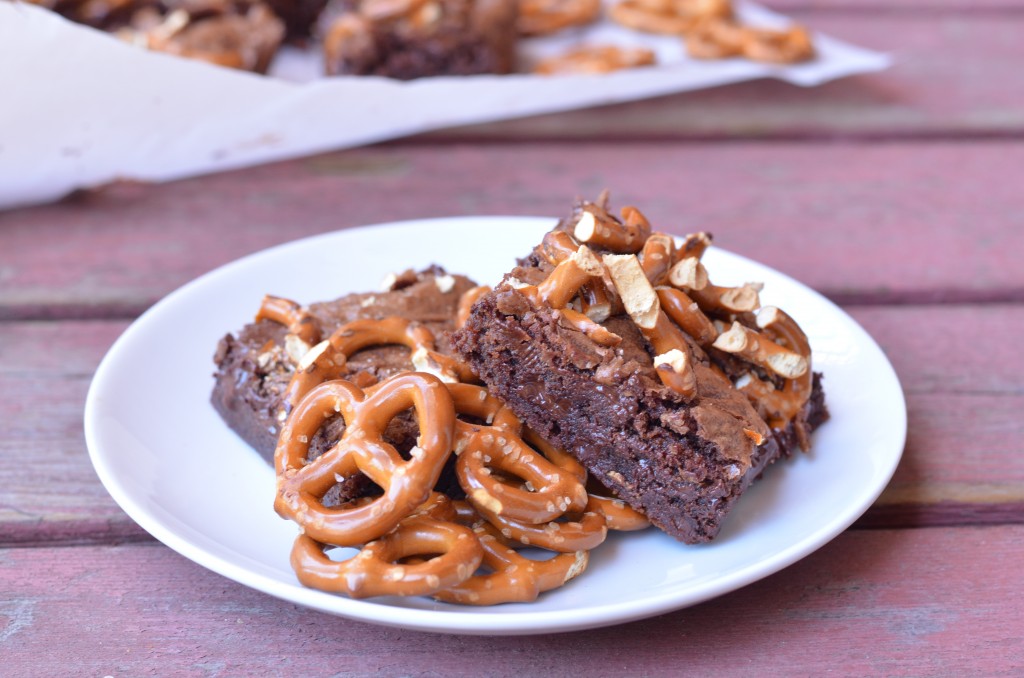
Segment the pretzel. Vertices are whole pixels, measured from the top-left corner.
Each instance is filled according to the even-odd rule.
[[[756,322],[761,331],[808,361],[808,369],[796,379],[787,379],[781,390],[750,373],[742,375],[735,383],[736,388],[744,392],[761,411],[771,427],[780,429],[792,421],[800,448],[805,450],[810,448],[809,431],[806,423],[798,416],[812,393],[813,375],[810,369],[810,348],[806,336],[793,319],[776,307],[766,307],[757,314]]]
[[[513,602],[533,602],[541,593],[561,586],[582,573],[590,560],[588,552],[561,553],[545,561],[532,560],[519,555],[515,549],[504,544],[492,526],[484,523],[477,526],[474,531],[483,550],[483,566],[490,569],[490,573],[474,575],[458,585],[433,594],[435,599],[447,602],[475,605],[490,605]]]
[[[796,25],[781,30],[747,27],[719,17],[711,17],[695,23],[686,34],[686,45],[689,56],[702,59],[717,59],[736,56],[744,56],[753,60],[772,63],[794,63],[810,59],[815,55],[813,43],[806,29]]]
[[[294,543],[291,555],[291,564],[300,582],[306,586],[359,598],[387,595],[407,596],[428,595],[460,584],[472,576],[483,560],[484,551],[473,530],[452,522],[442,521],[428,515],[416,514],[402,520],[394,530],[365,546],[356,556],[341,562],[332,561],[324,552],[325,545],[304,534],[299,536]],[[421,562],[407,562],[410,557],[430,556]]]
[[[718,336],[718,332],[711,320],[702,312],[697,304],[684,292],[678,289],[670,287],[656,287],[656,292],[662,309],[677,325],[694,339],[698,345],[705,347],[711,344]]]
[[[677,349],[673,349],[669,351],[655,356],[653,363],[658,376],[664,385],[681,394],[686,398],[693,398],[696,393],[696,378],[688,351]]]
[[[124,28],[117,32],[126,41],[153,50],[204,61],[226,67],[262,73],[266,71],[285,34],[285,25],[267,6],[255,4],[243,12],[225,8],[213,8],[212,12],[177,8],[163,16],[153,8],[144,8],[131,18],[134,26]]]
[[[650,233],[650,224],[639,210],[633,207],[623,207],[622,212],[623,222],[616,219],[605,210],[594,203],[584,203],[581,213],[573,229],[573,234],[578,241],[600,247],[616,253],[636,253],[640,251]]]
[[[327,382],[316,387],[297,403],[282,428],[275,456],[278,485],[275,509],[282,516],[294,520],[312,539],[342,546],[363,544],[379,537],[392,529],[416,507],[428,498],[452,449],[455,424],[455,413],[452,398],[442,382],[431,375],[420,373],[402,373],[364,392],[353,384],[339,380]],[[383,494],[366,503],[328,508],[321,503],[324,495],[339,479],[361,472],[383,489]],[[419,427],[418,445],[412,449],[409,461],[403,460],[394,447],[383,440],[383,435],[390,420],[411,406],[415,408]],[[309,442],[328,417],[336,413],[343,417],[346,427],[341,440],[322,455],[307,464]]]
[[[371,21],[375,22],[388,21],[411,15],[426,4],[426,0],[361,0],[358,7],[359,14]]]
[[[697,290],[704,289],[708,284],[708,276],[705,268],[697,256],[689,256],[677,260],[668,273],[668,283],[677,288],[687,290]]]
[[[668,35],[683,35],[694,27],[697,18],[690,16],[682,16],[671,12],[654,10],[650,8],[650,4],[638,2],[634,0],[624,0],[608,8],[608,16],[615,22],[627,28],[643,32]]]
[[[604,254],[602,260],[622,301],[626,311],[641,330],[655,328],[660,310],[660,303],[658,297],[646,276],[637,258],[633,255]]]
[[[630,507],[617,497],[602,496],[606,489],[596,490],[588,487],[588,507],[604,515],[608,530],[631,531],[647,528],[651,524],[643,514]],[[523,438],[533,447],[541,451],[547,459],[564,470],[570,472],[582,482],[587,483],[588,475],[584,466],[572,456],[543,439],[532,429],[526,428]]]
[[[638,531],[650,527],[651,523],[644,514],[634,509],[622,500],[614,497],[606,497],[591,493],[588,507],[604,516],[607,529],[615,531]]]
[[[568,326],[585,334],[597,343],[607,346],[614,346],[621,342],[621,338],[587,316],[566,306],[585,284],[598,282],[597,278],[604,275],[604,269],[588,247],[582,245],[570,255],[562,259],[545,280],[537,285],[527,285],[510,278],[505,282],[525,295],[534,306],[546,306],[554,310],[556,316]],[[609,313],[611,305],[609,301]]]
[[[795,25],[783,30],[757,29],[748,29],[747,39],[744,45],[743,54],[752,60],[773,63],[794,63],[808,60],[814,57],[815,52],[812,40],[808,32],[804,27]]]
[[[594,279],[586,282],[579,288],[579,296],[583,313],[589,318],[596,323],[604,322],[617,308],[617,299],[610,295],[602,276],[601,280]],[[580,245],[574,238],[565,231],[554,230],[548,232],[544,237],[538,251],[539,255],[555,267],[565,259],[573,255],[579,249]]]
[[[664,233],[654,233],[649,236],[644,244],[640,257],[640,262],[644,272],[650,283],[655,286],[662,285],[667,278],[669,270],[673,265],[675,247],[674,238]]]
[[[467,365],[434,351],[434,335],[426,326],[401,317],[389,317],[381,320],[359,319],[342,325],[329,338],[310,349],[299,362],[295,372],[284,394],[284,401],[294,406],[307,393],[317,385],[325,381],[346,376],[348,359],[358,351],[374,346],[394,344],[403,345],[411,349],[411,361],[417,370],[430,373],[445,381],[474,381],[475,377]]]
[[[466,323],[471,313],[472,306],[483,296],[491,291],[490,286],[476,286],[463,293],[460,297],[457,308],[455,324],[456,329],[461,329]]]
[[[696,22],[687,34],[685,39],[687,52],[691,57],[699,59],[720,59],[742,55],[747,37],[746,30],[735,22],[713,18]]]
[[[542,258],[555,267],[578,250],[580,245],[570,234],[564,231],[557,230],[553,230],[546,233],[543,238],[540,246],[538,252]]]
[[[491,431],[507,431],[512,434],[518,434],[522,428],[522,424],[516,415],[500,400],[490,394],[486,388],[476,385],[460,383],[446,384],[452,399],[456,415],[468,415],[485,422],[484,426],[471,424],[461,420],[455,421],[455,433],[456,437],[455,448],[456,453],[461,453],[472,435],[486,428]]]
[[[567,308],[565,309],[557,309],[555,312],[560,321],[564,321],[564,324],[577,330],[586,335],[596,343],[605,346],[617,346],[623,340],[620,336],[608,330],[603,326],[593,320],[585,314]]]
[[[729,316],[734,314],[750,312],[760,307],[759,293],[763,286],[759,283],[748,283],[735,287],[722,287],[709,283],[702,288],[690,290],[690,295],[702,310],[706,313]]]
[[[490,524],[497,528],[503,538],[512,542],[517,541],[524,545],[541,547],[550,550],[565,553],[591,550],[602,543],[606,538],[608,530],[604,516],[588,501],[587,506],[582,515],[569,517],[578,519],[564,522],[553,521],[542,524],[529,524],[511,520],[484,510],[480,511]]]
[[[737,322],[733,322],[729,330],[720,335],[711,346],[728,353],[734,354],[785,378],[794,379],[802,376],[808,372],[809,366],[807,358],[791,350],[782,347],[765,336]]]
[[[255,323],[265,319],[285,326],[290,334],[295,335],[309,346],[316,344],[320,339],[320,331],[312,315],[304,308],[296,302],[285,298],[265,294],[255,318]]]
[[[629,28],[646,32],[665,34],[684,34],[690,31],[702,21],[713,18],[719,19],[732,17],[732,8],[730,0],[626,0],[610,8],[609,15],[613,20]]]
[[[519,290],[532,297],[539,303],[555,309],[564,308],[584,284],[592,278],[601,276],[604,272],[600,262],[586,245],[581,245],[576,251],[558,263],[545,280],[533,288],[526,288]]]
[[[705,232],[700,232],[686,235],[682,244],[676,249],[674,261],[676,262],[689,257],[694,257],[699,261],[710,246],[712,241],[712,235]]]
[[[545,35],[571,27],[586,25],[597,20],[600,14],[601,0],[519,0],[519,16],[516,24],[519,34],[526,36]]]
[[[639,47],[631,48],[609,45],[601,46],[582,46],[562,54],[542,60],[532,69],[535,73],[544,75],[563,74],[598,74],[651,65],[656,62],[654,50]]]
[[[456,461],[456,473],[470,503],[485,517],[499,516],[506,520],[536,525],[550,522],[567,513],[575,513],[583,510],[587,502],[587,495],[582,482],[571,473],[566,472],[529,447],[513,432],[496,432],[486,431],[472,436]],[[516,480],[515,484],[504,482],[491,473],[493,468]],[[520,487],[520,479],[525,482],[527,490]]]

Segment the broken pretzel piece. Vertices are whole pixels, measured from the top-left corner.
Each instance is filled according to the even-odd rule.
[[[719,335],[712,346],[718,349],[741,357],[787,379],[796,379],[809,371],[808,358],[780,346],[763,335],[734,321],[729,330]]]
[[[734,314],[751,312],[760,307],[759,293],[762,288],[761,283],[749,283],[736,287],[722,287],[709,283],[701,289],[692,289],[689,294],[705,313],[723,315],[728,316]]]
[[[640,252],[651,233],[650,224],[641,212],[633,207],[626,207],[622,209],[623,222],[616,219],[601,207],[593,203],[584,203],[580,216],[574,228],[574,236],[578,241],[618,253],[634,254]]]

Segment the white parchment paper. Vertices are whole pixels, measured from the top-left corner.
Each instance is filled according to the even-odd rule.
[[[660,66],[596,76],[547,77],[530,75],[442,77],[403,82],[374,77],[321,77],[317,53],[287,49],[276,59],[269,76],[259,76],[138,49],[101,32],[73,24],[34,6],[0,0],[0,208],[54,200],[77,188],[93,187],[120,179],[164,181],[373,142],[435,129],[632,100],[766,77],[809,87],[849,75],[880,70],[889,66],[889,57],[815,33],[818,56],[813,62],[782,67],[741,60],[699,61],[687,59],[680,40],[636,33],[607,22],[547,38],[525,41],[520,53],[523,64],[582,43],[644,45],[657,51]],[[768,26],[784,25],[788,20],[751,3],[737,3],[738,12],[747,23]]]

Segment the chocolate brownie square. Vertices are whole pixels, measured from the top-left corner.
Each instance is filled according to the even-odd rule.
[[[442,75],[502,74],[514,71],[515,61],[517,2],[513,0],[365,0],[357,3],[345,2],[330,6],[323,17],[325,69],[329,75],[377,75],[403,80]]]
[[[682,276],[688,267],[700,272],[699,256],[706,244],[667,245],[663,234],[650,235],[650,227],[639,212],[627,207],[622,221],[610,215],[602,201],[581,204],[491,292],[475,303],[467,323],[453,335],[454,348],[525,423],[550,442],[576,456],[596,478],[667,533],[688,544],[712,540],[742,492],[773,462],[807,442],[809,432],[827,417],[819,375],[811,375],[809,363],[795,362],[805,370],[790,380],[749,361],[728,342],[736,333],[757,332],[757,315],[747,310],[716,309],[707,304],[700,315],[708,332],[686,331],[668,318],[655,295],[651,308],[637,309],[633,286],[655,291],[651,280],[630,280],[628,271],[655,279],[659,294],[670,270]],[[575,270],[588,269],[590,288],[597,287],[610,302],[589,305],[586,295],[549,304],[559,293],[551,284],[570,257],[578,259]],[[796,405],[781,417],[776,401],[755,399],[747,381],[780,395],[803,388]],[[762,343],[775,345],[783,358],[792,358],[798,347],[767,341],[767,330],[761,330]],[[661,331],[675,338],[674,351],[666,351]],[[664,265],[657,265],[657,239],[663,246]],[[628,264],[626,273],[613,270],[621,263]],[[706,280],[691,285],[706,288]],[[705,293],[691,290],[698,299]]]

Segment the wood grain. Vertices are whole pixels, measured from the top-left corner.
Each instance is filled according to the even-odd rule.
[[[1024,583],[1020,568],[1008,566],[1024,559],[1024,526],[847,532],[804,560],[763,581],[694,608],[623,626],[562,635],[480,638],[444,636],[371,626],[314,612],[269,597],[211,573],[156,544],[75,548],[72,558],[66,549],[10,549],[0,554],[0,641],[6,670],[18,676],[62,675],[69,665],[86,675],[179,675],[184,676],[275,675],[589,675],[795,676],[840,672],[846,675],[1015,675],[1024,669],[1024,646],[1018,621],[1018,593]],[[573,584],[585,586],[586,575]]]
[[[717,244],[775,267],[845,303],[900,303],[950,301],[1018,301],[1024,299],[1024,269],[1017,260],[1024,249],[1024,215],[1019,206],[1018,168],[1024,164],[1024,142],[845,144],[764,143],[760,144],[538,144],[429,147],[381,147],[354,151],[159,186],[122,186],[60,204],[0,214],[0,318],[132,317],[168,292],[205,271],[256,250],[306,235],[386,220],[465,214],[563,215],[576,195],[592,196],[608,185],[616,203],[638,204],[659,228],[679,233],[701,229],[714,232]],[[482,176],[490,177],[487,190],[466,190]]]
[[[853,315],[874,335],[893,362],[907,394],[910,416],[907,450],[891,484],[861,523],[862,527],[1021,522],[1024,517],[1024,421],[1019,414],[1024,408],[1024,356],[999,336],[1024,332],[1024,306],[932,306],[922,307],[854,308]],[[0,442],[0,545],[71,543],[98,543],[145,538],[143,532],[112,502],[95,477],[86,454],[82,432],[82,412],[89,376],[105,350],[126,325],[122,322],[65,322],[0,323],[0,391],[19,395],[0,402],[0,419],[6,422]]]
[[[843,79],[813,88],[802,88],[779,81],[765,80],[664,97],[658,99],[435,133],[430,139],[500,140],[549,139],[660,139],[788,139],[881,138],[1006,137],[1019,138],[1024,128],[1024,80],[1017,75],[1024,48],[1019,36],[1024,28],[1024,15],[1015,4],[1013,11],[998,8],[950,12],[932,4],[908,12],[909,4],[876,3],[861,8],[859,2],[841,3],[842,11],[807,11],[780,4],[777,8],[814,29],[855,44],[889,53],[895,62],[888,71]],[[967,5],[960,1],[955,9],[966,10]]]

